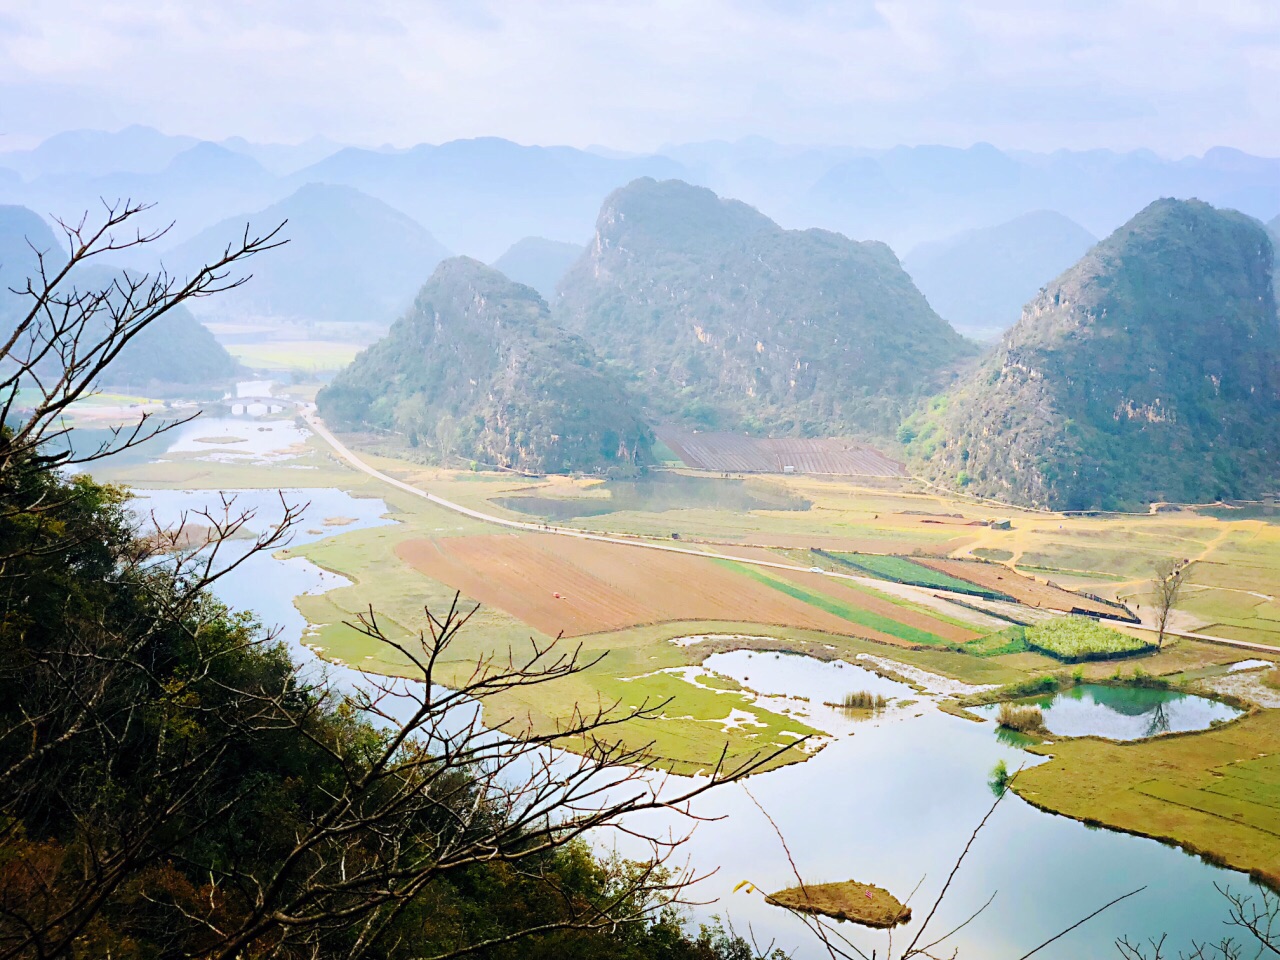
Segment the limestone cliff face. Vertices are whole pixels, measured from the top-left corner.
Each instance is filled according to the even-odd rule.
[[[650,462],[652,437],[620,380],[581,338],[566,333],[551,321],[547,305],[535,291],[468,257],[444,260],[421,291],[412,309],[393,325],[387,336],[363,352],[317,396],[320,412],[341,427],[385,430],[446,460],[459,457],[518,469],[551,472],[579,470],[598,472]]]
[[[1272,492],[1280,472],[1280,338],[1272,280],[1273,248],[1266,231],[1251,218],[1199,202],[1166,199],[1151,204],[1050,284],[1026,306],[1018,324],[1006,334],[996,351],[972,374],[903,426],[917,468],[934,478],[982,495],[1063,509],[1130,508],[1155,500],[1202,501]]]
[[[786,433],[890,433],[909,404],[949,382],[954,367],[977,351],[932,311],[887,246],[873,242],[860,243],[824,230],[788,231],[749,206],[681,182],[640,179],[611,195],[603,204],[592,245],[560,283],[555,316],[565,327],[588,338],[604,356],[636,375],[647,402],[662,416],[702,425]]]

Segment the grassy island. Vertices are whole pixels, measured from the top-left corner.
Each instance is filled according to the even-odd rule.
[[[792,887],[770,895],[766,899],[774,905],[797,911],[825,916],[837,920],[845,920],[875,928],[890,928],[910,921],[912,910],[886,890],[877,886],[848,881]]]

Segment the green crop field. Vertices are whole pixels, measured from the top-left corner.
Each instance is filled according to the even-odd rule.
[[[735,569],[751,578],[776,590],[852,622],[903,640],[909,643],[928,645],[946,645],[948,641],[932,633],[902,623],[871,611],[860,609],[852,603],[806,589],[792,583],[778,579],[757,568],[725,561],[715,561],[723,565]]]
[[[831,556],[852,568],[882,579],[924,587],[942,589],[986,598],[1007,600],[1012,599],[999,593],[920,565],[905,557],[850,553],[823,553],[818,556]]]
[[[1025,630],[1025,642],[1028,647],[1066,662],[1107,659],[1153,650],[1156,645],[1151,641],[1132,636],[1104,626],[1086,617],[1068,616],[1037,623]]]

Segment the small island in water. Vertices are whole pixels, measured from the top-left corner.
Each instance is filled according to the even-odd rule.
[[[847,881],[797,886],[767,896],[767,901],[774,905],[797,911],[825,916],[837,920],[845,920],[876,928],[889,928],[911,921],[911,909],[886,890],[877,886],[849,880]]]

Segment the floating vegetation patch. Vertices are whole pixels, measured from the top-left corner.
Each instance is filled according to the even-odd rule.
[[[849,881],[799,886],[783,890],[767,896],[766,900],[773,905],[800,912],[825,916],[837,920],[854,922],[865,926],[884,929],[909,922],[911,918],[911,909],[886,890],[878,886]]]
[[[847,693],[839,703],[829,703],[825,705],[836,707],[848,711],[878,711],[884,709],[888,704],[888,699],[882,695],[863,690]]]

